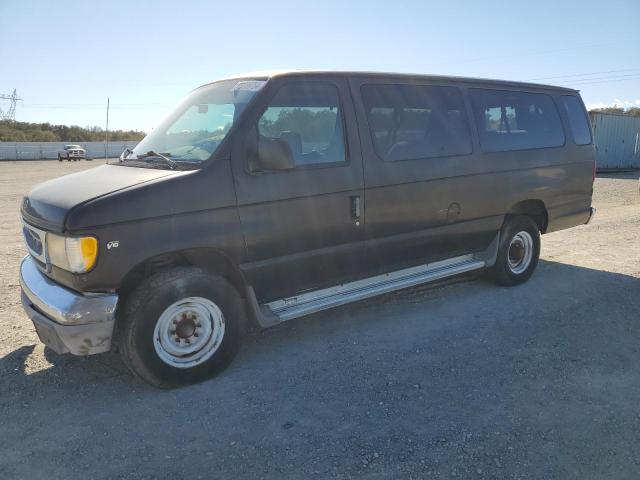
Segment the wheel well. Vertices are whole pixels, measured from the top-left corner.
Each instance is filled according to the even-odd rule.
[[[162,254],[149,258],[138,264],[126,274],[118,290],[125,296],[147,277],[163,269],[176,266],[192,266],[199,267],[227,279],[236,289],[241,297],[245,297],[245,290],[246,282],[241,272],[230,258],[218,250],[206,248],[195,248]]]
[[[528,216],[536,222],[541,233],[545,233],[548,225],[548,213],[545,204],[540,200],[525,200],[514,205],[506,215],[523,215]]]

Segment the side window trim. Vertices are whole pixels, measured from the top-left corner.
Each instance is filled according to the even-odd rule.
[[[369,141],[372,149],[377,158],[384,163],[393,163],[411,161],[417,161],[422,162],[434,159],[439,159],[453,157],[461,157],[472,156],[475,152],[474,141],[474,136],[475,122],[472,121],[469,115],[469,105],[466,99],[467,94],[466,90],[457,85],[434,83],[408,83],[372,82],[362,82],[358,87],[360,100],[363,107],[365,116],[364,121],[366,122],[364,126],[368,133]],[[386,159],[381,156],[376,146],[370,115],[368,111],[363,89],[370,86],[429,87],[450,88],[456,90],[460,97],[460,112],[466,125],[466,132],[468,135],[468,143],[469,151],[462,153],[443,153],[443,154],[397,159]],[[373,107],[376,108],[385,108],[383,107]]]
[[[344,94],[339,85],[329,80],[321,79],[291,79],[278,86],[274,91],[270,93],[269,97],[251,121],[251,124],[248,135],[252,135],[251,131],[258,128],[258,123],[273,101],[281,90],[292,85],[301,84],[326,85],[333,87],[336,91],[338,102],[338,112],[340,116],[344,154],[344,160],[340,161],[310,164],[306,165],[298,165],[291,169],[281,170],[251,171],[249,164],[249,158],[245,149],[243,149],[243,156],[245,157],[243,162],[245,172],[253,176],[270,175],[321,169],[349,166],[351,161],[344,105]]]

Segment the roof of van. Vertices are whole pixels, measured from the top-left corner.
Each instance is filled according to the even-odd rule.
[[[413,80],[442,81],[465,84],[479,84],[497,86],[517,87],[535,89],[548,89],[569,92],[578,92],[578,90],[566,87],[526,82],[468,77],[439,75],[431,75],[407,73],[362,71],[318,70],[266,70],[233,75],[219,80],[246,79],[267,79],[275,77],[290,76],[305,76],[309,75],[318,76],[372,77],[405,80]]]

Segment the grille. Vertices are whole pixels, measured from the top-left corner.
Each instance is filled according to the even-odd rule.
[[[23,227],[23,232],[26,244],[29,249],[37,255],[43,255],[43,243],[41,238],[34,231],[27,227]]]
[[[33,257],[42,263],[46,265],[46,232],[45,232],[23,222],[23,236],[27,250]]]

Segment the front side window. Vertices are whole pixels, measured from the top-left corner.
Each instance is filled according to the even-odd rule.
[[[277,93],[258,121],[258,132],[261,137],[272,140],[277,139],[284,140],[289,146],[296,167],[341,162],[346,162],[342,116],[337,88],[333,85],[313,82],[305,83],[300,82],[282,87]]]
[[[214,83],[200,88],[191,93],[165,120],[148,135],[123,159],[134,160],[145,158],[151,152],[165,156],[176,162],[199,163],[211,157],[245,108],[263,86],[265,81],[247,79],[249,80],[227,80]]]
[[[567,114],[574,141],[578,145],[585,145],[590,144],[592,139],[587,116],[581,100],[576,96],[561,96],[563,105]]]
[[[470,94],[482,148],[485,152],[492,152],[562,146],[565,140],[564,133],[558,112],[551,97],[545,94],[511,91],[476,89],[470,89]]]
[[[393,161],[468,154],[472,151],[471,140],[462,95],[457,88],[451,87],[408,85],[386,85],[370,84],[362,86],[361,91],[367,115],[372,141],[377,154],[384,160]]]

